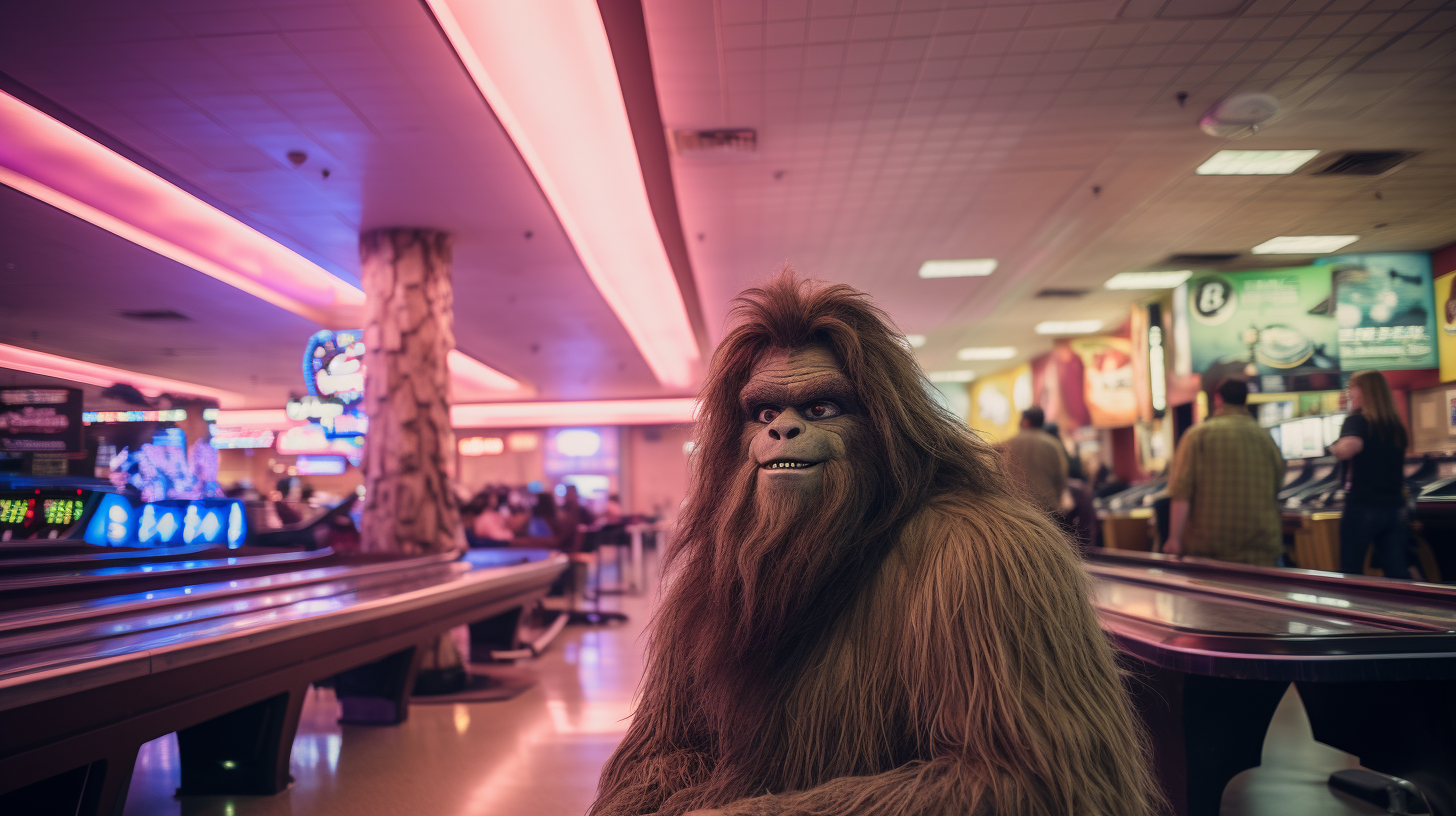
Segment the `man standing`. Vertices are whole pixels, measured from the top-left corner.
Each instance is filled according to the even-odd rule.
[[[1023,411],[1018,434],[1003,443],[1001,448],[1013,477],[1018,480],[1025,494],[1043,511],[1054,516],[1058,516],[1061,497],[1068,478],[1068,460],[1060,442],[1044,431],[1045,415],[1042,408],[1034,406]]]
[[[1214,393],[1215,416],[1188,430],[1181,440],[1174,458],[1169,485],[1171,497],[1169,539],[1163,544],[1163,553],[1204,557],[1263,566],[1275,566],[1282,550],[1281,523],[1277,497],[1287,466],[1271,437],[1247,412],[1248,385],[1240,380],[1223,380]]]

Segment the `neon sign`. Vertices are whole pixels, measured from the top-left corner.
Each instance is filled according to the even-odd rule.
[[[461,456],[478,456],[497,455],[503,453],[505,449],[505,440],[498,437],[469,437],[458,440],[458,450]]]
[[[152,411],[120,411],[82,412],[82,421],[86,424],[98,423],[103,424],[141,422],[180,422],[187,419],[187,411],[183,409]]]
[[[310,423],[288,429],[279,436],[277,449],[280,454],[342,454],[354,461],[358,459],[363,435],[367,432],[368,422],[361,409],[365,377],[363,331],[355,330],[338,331],[322,330],[312,335],[306,347],[303,360],[304,379],[309,395],[286,403],[285,412],[289,419]]]
[[[269,429],[235,428],[228,428],[220,429],[213,426],[210,441],[212,446],[217,449],[233,449],[266,448],[272,447],[275,440],[275,432]]]

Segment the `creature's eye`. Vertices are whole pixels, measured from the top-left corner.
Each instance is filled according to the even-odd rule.
[[[766,424],[772,423],[781,412],[777,409],[769,407],[760,407],[757,412],[755,417],[757,421]]]
[[[839,416],[842,412],[841,408],[833,402],[825,401],[819,401],[810,404],[803,413],[805,417],[811,420],[820,420],[827,419]]]

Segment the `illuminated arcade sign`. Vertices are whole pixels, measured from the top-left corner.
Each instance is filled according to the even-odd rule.
[[[361,409],[365,378],[363,359],[365,349],[360,330],[337,331],[321,330],[311,337],[305,351],[303,362],[304,379],[310,395],[287,403],[285,413],[290,420],[306,421],[310,424],[287,429],[278,438],[278,452],[282,454],[340,454],[357,463],[361,452],[363,434],[367,433],[368,421]]]
[[[81,389],[57,388],[0,388],[0,450],[15,453],[49,452],[54,453],[73,453],[82,451],[81,413]]]
[[[273,447],[275,439],[275,433],[270,429],[230,428],[219,429],[214,426],[211,431],[211,445],[216,449],[257,449]]]
[[[84,540],[91,544],[116,546],[131,545],[158,547],[200,544],[225,545],[230,548],[241,547],[246,537],[247,523],[241,501],[232,499],[170,500],[145,503],[138,508],[120,494],[108,494],[103,497],[84,534]]]
[[[365,371],[363,362],[364,348],[361,331],[355,330],[334,332],[329,330],[321,330],[312,336],[306,348],[304,359],[304,379],[311,395],[334,398],[344,405],[350,405],[363,398]]]
[[[503,453],[505,449],[505,440],[498,437],[471,437],[460,439],[458,443],[458,450],[461,456],[478,456],[497,455]]]
[[[82,421],[86,424],[104,424],[142,422],[179,422],[187,420],[187,413],[185,409],[172,409],[152,411],[116,411],[82,412]]]
[[[363,437],[330,438],[322,425],[309,424],[292,427],[278,435],[276,449],[279,454],[286,455],[334,454],[357,458],[361,454]]]

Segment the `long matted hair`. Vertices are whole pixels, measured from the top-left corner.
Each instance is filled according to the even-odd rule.
[[[718,346],[701,396],[689,490],[665,564],[669,577],[654,623],[642,693],[628,734],[604,770],[594,814],[678,813],[766,795],[799,796],[803,812],[912,813],[958,812],[1147,814],[1158,797],[1110,650],[1091,609],[1085,573],[1060,529],[1016,493],[994,450],[933,399],[917,362],[886,316],[852,287],[800,280],[788,268],[766,285],[745,291],[733,308],[733,327]],[[803,496],[759,495],[749,444],[756,430],[739,398],[758,364],[771,354],[815,346],[831,352],[856,396],[844,463],[827,462],[821,489]]]

